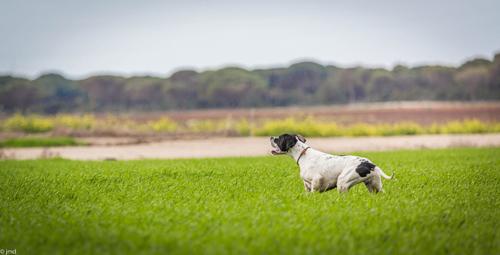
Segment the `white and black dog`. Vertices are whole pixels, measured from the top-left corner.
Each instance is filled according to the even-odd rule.
[[[300,175],[304,183],[305,190],[309,192],[313,192],[317,191],[322,192],[337,188],[339,192],[346,192],[353,186],[363,181],[370,192],[379,192],[383,191],[381,177],[388,179],[392,179],[394,175],[390,176],[386,175],[381,169],[369,160],[365,158],[354,156],[340,156],[327,154],[311,148],[305,143],[306,139],[300,135],[283,134],[278,137],[270,137],[272,148],[272,155],[278,155],[285,154],[291,156],[297,163],[300,169]]]

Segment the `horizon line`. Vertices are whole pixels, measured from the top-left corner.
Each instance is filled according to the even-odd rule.
[[[337,67],[346,69],[360,67],[370,69],[379,69],[392,70],[397,66],[404,66],[410,68],[415,68],[425,66],[437,66],[457,68],[470,61],[477,59],[482,59],[492,61],[496,55],[500,54],[500,49],[494,51],[489,57],[482,54],[476,54],[472,56],[463,58],[459,63],[453,63],[445,61],[426,61],[411,63],[407,63],[403,61],[397,61],[391,65],[377,64],[370,64],[359,62],[344,64],[338,63],[334,61],[323,61],[310,57],[297,58],[289,61],[285,64],[281,63],[248,66],[238,63],[228,63],[206,67],[180,66],[165,73],[144,71],[130,72],[110,71],[112,70],[90,72],[86,74],[78,75],[73,75],[57,69],[41,71],[33,75],[23,73],[4,71],[0,70],[0,76],[9,76],[34,80],[44,75],[51,74],[58,74],[70,80],[82,80],[96,76],[117,76],[126,78],[137,77],[154,77],[167,79],[175,73],[181,71],[193,71],[200,73],[230,68],[239,68],[250,71],[288,68],[295,64],[307,62],[315,63],[326,67],[329,66]]]

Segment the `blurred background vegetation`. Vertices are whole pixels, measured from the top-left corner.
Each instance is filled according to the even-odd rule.
[[[17,113],[28,114],[32,113],[45,114],[93,112],[121,112],[156,111],[190,109],[250,107],[265,107],[299,105],[324,105],[366,102],[434,100],[471,101],[500,99],[500,54],[496,54],[492,59],[474,59],[466,62],[458,67],[440,66],[428,66],[408,67],[399,65],[390,70],[379,68],[367,68],[361,67],[345,68],[308,62],[297,63],[285,68],[250,70],[233,67],[210,71],[198,72],[190,70],[178,71],[167,78],[149,77],[92,76],[82,80],[70,80],[59,74],[49,73],[32,80],[20,77],[0,76],[0,110],[7,114]],[[173,129],[169,124],[158,123],[154,126],[154,130]]]
[[[48,134],[58,138],[62,135],[77,136],[99,136],[103,135],[122,136],[145,136],[166,135],[181,136],[201,134],[207,135],[236,136],[269,136],[284,133],[298,133],[309,137],[362,136],[383,136],[406,135],[433,134],[500,133],[500,122],[494,121],[483,121],[476,119],[457,120],[424,124],[411,121],[372,123],[357,122],[349,124],[336,122],[331,120],[319,119],[312,116],[271,119],[267,118],[250,121],[246,118],[192,119],[185,121],[177,121],[164,116],[147,120],[121,116],[108,115],[99,117],[89,114],[81,116],[62,114],[52,116],[26,115],[17,114],[3,120],[0,126],[0,131],[27,134]],[[29,137],[30,141],[35,137]]]

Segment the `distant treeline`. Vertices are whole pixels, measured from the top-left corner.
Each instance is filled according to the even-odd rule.
[[[338,104],[358,102],[370,102],[412,100],[459,100],[464,101],[500,99],[500,53],[494,56],[493,60],[481,59],[470,60],[458,67],[438,66],[430,66],[408,67],[399,65],[390,70],[379,68],[365,68],[361,67],[345,68],[308,62],[294,64],[287,68],[253,70],[231,67],[212,71],[198,72],[190,70],[179,71],[166,78],[146,76],[128,78],[117,76],[94,76],[81,80],[71,80],[57,74],[45,74],[33,80],[10,76],[0,76],[0,110],[4,112],[39,113],[126,111],[155,111],[181,109],[219,108]]]

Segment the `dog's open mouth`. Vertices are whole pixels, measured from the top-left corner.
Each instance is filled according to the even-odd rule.
[[[271,151],[272,156],[273,155],[277,155],[286,154],[286,152],[281,151],[281,150],[277,145],[278,138],[274,137],[270,137],[271,146],[273,147]]]
[[[278,155],[285,154],[285,152],[283,152],[278,148],[274,148],[276,149],[272,149],[271,152],[273,155]]]

